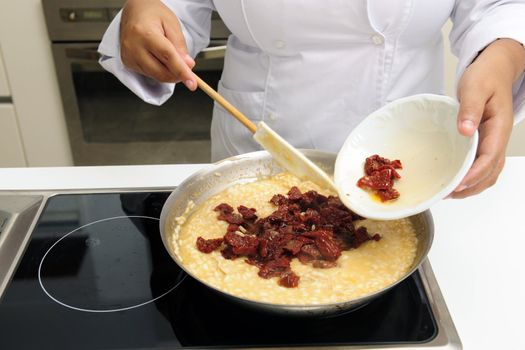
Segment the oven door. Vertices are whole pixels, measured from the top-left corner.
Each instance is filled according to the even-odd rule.
[[[75,165],[155,164],[180,163],[204,163],[210,161],[210,128],[213,105],[213,101],[201,91],[191,92],[181,84],[177,85],[173,97],[161,106],[153,106],[142,101],[122,84],[111,74],[102,69],[98,62],[99,55],[97,49],[98,43],[53,43],[53,51],[66,121]],[[225,47],[225,41],[212,41],[210,47],[197,56],[195,72],[216,88],[222,72]]]

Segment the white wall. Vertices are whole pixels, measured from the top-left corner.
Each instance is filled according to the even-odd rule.
[[[7,77],[18,121],[22,144],[24,149],[28,166],[63,166],[72,164],[72,160],[58,87],[52,58],[51,49],[44,20],[41,0],[26,0],[22,1],[0,1],[0,44],[2,48]]]
[[[455,97],[455,71],[457,63],[457,58],[451,54],[448,36],[451,26],[451,22],[448,21],[443,29],[445,40],[445,89],[447,95]],[[512,156],[525,156],[525,122],[522,122],[514,127],[513,133],[507,149],[507,155]]]

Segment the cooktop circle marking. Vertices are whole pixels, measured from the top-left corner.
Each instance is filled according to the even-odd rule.
[[[49,298],[61,305],[68,308],[79,311],[97,313],[103,313],[123,311],[140,307],[151,303],[163,297],[168,294],[176,288],[186,279],[187,275],[185,272],[184,275],[175,285],[165,292],[147,301],[138,304],[120,308],[108,309],[92,309],[77,307],[66,303],[56,298],[46,289],[42,280],[42,266],[44,261],[52,249],[69,236],[74,233],[82,229],[95,224],[107,221],[119,219],[130,218],[152,219],[153,220],[160,221],[160,219],[155,217],[135,215],[131,215],[127,216],[118,216],[97,220],[81,226],[69,232],[56,241],[46,252],[41,259],[38,269],[38,277],[39,283],[42,289]],[[93,247],[100,244],[100,240],[96,239],[88,238],[85,244],[89,247]]]

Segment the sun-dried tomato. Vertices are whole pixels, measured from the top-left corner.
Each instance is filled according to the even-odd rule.
[[[233,247],[229,245],[225,245],[227,246],[221,250],[221,254],[225,259],[232,260],[236,259],[238,256],[233,251]]]
[[[352,246],[353,248],[357,248],[362,244],[369,240],[372,240],[379,241],[380,239],[381,238],[379,234],[376,234],[372,236],[369,235],[366,228],[364,227],[358,227],[360,228],[356,229],[355,234],[353,238]]]
[[[284,249],[291,253],[293,255],[297,255],[301,249],[301,248],[305,243],[302,241],[293,239],[293,240],[288,241],[284,247]]]
[[[380,170],[384,166],[390,166],[394,169],[402,169],[402,165],[400,160],[391,161],[376,154],[366,158],[364,167],[366,175],[372,175],[375,171]]]
[[[295,186],[291,188],[288,193],[288,200],[291,201],[297,201],[301,199],[302,197],[301,191],[296,187]]]
[[[225,203],[218,205],[214,210],[219,212],[218,220],[222,220],[227,222],[230,224],[234,224],[238,225],[242,223],[243,219],[241,215],[239,214],[234,213],[234,208],[229,205]]]
[[[242,205],[237,208],[238,211],[242,216],[244,220],[254,221],[257,219],[256,210],[257,209],[252,208],[248,208]]]
[[[363,219],[344,206],[338,197],[321,195],[314,191],[302,192],[296,187],[292,187],[286,195],[276,194],[269,201],[278,208],[267,217],[259,218],[254,208],[239,206],[236,213],[234,208],[224,202],[215,208],[218,213],[218,219],[228,223],[225,235],[221,241],[205,240],[201,237],[196,241],[199,249],[213,245],[213,250],[222,247],[221,254],[226,259],[235,259],[242,256],[246,257],[245,262],[259,268],[258,275],[263,278],[279,277],[278,284],[284,287],[292,288],[297,286],[300,278],[291,270],[290,263],[295,257],[302,263],[311,265],[316,268],[331,268],[337,266],[337,261],[342,251],[356,248],[368,240],[380,240],[378,233],[371,237],[365,227],[355,228],[353,221]]]
[[[280,194],[276,194],[271,198],[270,203],[274,204],[276,206],[280,206],[288,202],[288,200],[284,195]]]
[[[400,196],[399,192],[395,189],[393,188],[389,188],[391,189],[383,190],[378,190],[377,193],[380,198],[383,202],[389,200],[395,199],[399,197]]]
[[[224,242],[232,247],[233,253],[237,255],[243,255],[248,256],[257,254],[257,250],[259,243],[258,237],[253,236],[242,236],[238,234],[231,232],[227,232],[224,238]]]
[[[274,260],[271,260],[265,263],[260,269],[258,273],[259,276],[264,278],[279,277],[284,273],[290,271],[290,258],[286,257],[281,257]]]
[[[293,272],[288,272],[284,274],[283,274],[277,283],[281,286],[288,288],[293,288],[298,286],[299,281],[300,277],[298,276]]]
[[[204,253],[210,253],[215,250],[219,248],[223,242],[223,238],[213,239],[205,239],[201,237],[197,237],[197,246],[198,250]]]
[[[322,259],[322,255],[318,248],[315,244],[307,244],[302,247],[300,251],[299,257],[301,262],[305,263],[310,261]]]
[[[229,224],[227,228],[227,232],[235,232],[239,230],[239,225],[235,224]]]
[[[395,199],[400,196],[399,192],[393,188],[394,180],[400,179],[401,177],[395,169],[403,169],[400,160],[391,161],[376,154],[366,158],[364,168],[365,175],[356,182],[358,187],[375,192],[383,202]]]
[[[370,190],[387,190],[393,187],[393,177],[391,169],[382,169],[384,170],[379,170],[375,172],[369,176],[365,176],[358,181],[360,187],[369,189]]]
[[[341,254],[341,249],[331,235],[321,235],[315,239],[315,244],[320,252],[323,258],[328,261],[334,261],[338,259]]]

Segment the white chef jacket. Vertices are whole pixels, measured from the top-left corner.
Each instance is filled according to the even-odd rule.
[[[209,44],[211,10],[217,10],[232,34],[228,40],[223,72],[218,89],[223,96],[255,122],[264,121],[296,147],[320,149],[337,152],[351,130],[372,111],[395,99],[418,93],[443,93],[443,46],[441,28],[450,16],[454,25],[450,36],[453,53],[459,57],[458,78],[482,49],[498,38],[510,38],[525,43],[525,1],[465,0],[241,0],[164,0],[165,4],[175,12],[179,18],[190,54],[194,56]],[[157,82],[129,70],[121,62],[119,50],[119,13],[110,25],[99,47],[101,65],[146,102],[160,105],[172,95],[175,84]],[[247,130],[216,103],[214,108],[211,132],[213,160],[260,149]],[[514,86],[514,108],[516,121],[525,117],[525,87],[523,75]]]

